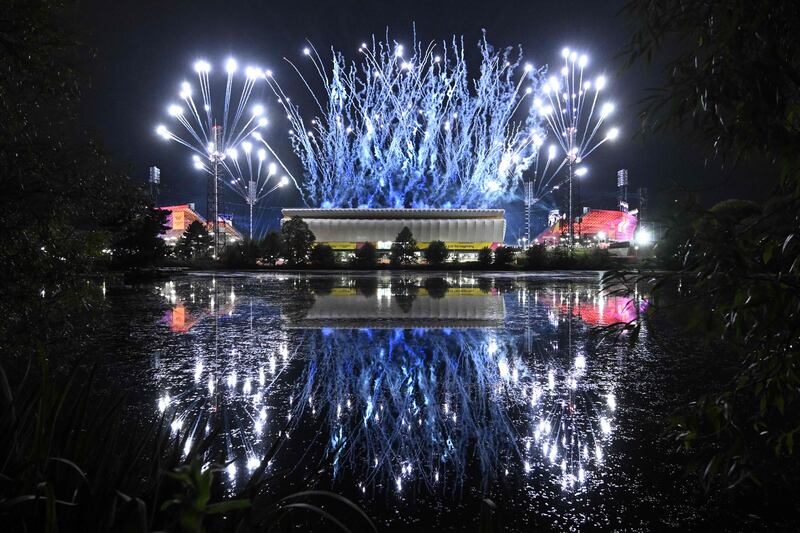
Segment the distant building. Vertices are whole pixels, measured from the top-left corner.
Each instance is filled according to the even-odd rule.
[[[315,235],[317,242],[325,243],[343,255],[352,254],[366,242],[372,242],[381,251],[388,252],[395,238],[404,226],[408,226],[421,249],[426,249],[430,242],[437,240],[445,242],[449,250],[463,260],[477,259],[477,251],[485,247],[495,248],[504,242],[506,224],[503,209],[400,209],[396,208],[358,209],[321,208],[317,209],[282,209],[283,222],[295,216],[301,217]]]
[[[211,232],[213,229],[210,223],[196,211],[193,203],[159,207],[158,209],[168,212],[167,221],[168,230],[161,236],[168,245],[175,245],[177,241],[192,222],[197,221],[201,223]],[[243,235],[237,230],[236,230],[230,221],[221,218],[219,223],[220,231],[220,238],[222,242],[233,243],[243,240]]]
[[[608,210],[590,209],[573,223],[576,242],[629,242],[633,241],[637,223],[637,217],[633,214],[615,210]],[[536,242],[551,245],[555,245],[568,242],[568,224],[566,218],[560,218],[537,237]]]

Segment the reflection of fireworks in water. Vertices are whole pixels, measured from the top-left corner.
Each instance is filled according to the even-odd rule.
[[[372,484],[388,484],[402,490],[404,484],[420,482],[430,488],[441,484],[459,486],[476,466],[484,487],[497,475],[510,469],[525,474],[545,471],[567,490],[578,490],[604,462],[605,451],[614,428],[615,399],[613,386],[599,381],[583,351],[559,346],[557,335],[565,325],[578,321],[558,304],[561,297],[588,306],[592,293],[546,291],[516,297],[554,311],[551,324],[543,322],[536,342],[524,350],[522,336],[502,330],[460,329],[343,329],[305,330],[302,340],[290,348],[286,337],[266,339],[264,345],[240,335],[237,345],[225,347],[222,358],[206,351],[185,369],[185,390],[177,391],[178,378],[164,371],[167,386],[155,403],[160,413],[174,408],[173,434],[187,435],[187,448],[215,427],[222,429],[221,448],[232,483],[259,466],[264,453],[275,439],[292,435],[299,428],[326,428],[327,454],[335,477],[347,470],[359,480],[362,490]],[[232,315],[234,302],[242,306],[231,288],[214,286],[218,301],[191,285],[188,298],[217,317]],[[291,394],[277,388],[288,381],[283,373],[291,367],[302,372]],[[165,284],[162,294],[172,306],[190,304],[179,299],[174,284]],[[224,314],[217,307],[228,306]]]
[[[312,403],[330,406],[327,414],[331,435],[327,448],[336,473],[345,465],[362,477],[362,486],[390,481],[400,490],[405,480],[418,479],[430,488],[446,477],[462,482],[473,458],[480,470],[484,487],[503,464],[516,464],[527,473],[537,464],[544,468],[551,464],[559,471],[562,486],[571,488],[586,481],[588,466],[602,464],[604,438],[610,433],[612,410],[597,407],[581,381],[586,369],[585,357],[579,356],[569,368],[560,368],[555,357],[547,359],[546,370],[529,364],[512,337],[497,333],[488,337],[478,330],[331,330],[322,338],[312,334],[309,344],[318,357],[309,365],[295,411],[297,416]],[[531,428],[529,434],[519,437],[523,426]]]

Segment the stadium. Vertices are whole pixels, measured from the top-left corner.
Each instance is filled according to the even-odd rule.
[[[350,256],[366,242],[374,243],[379,251],[388,252],[398,233],[407,225],[422,251],[433,241],[443,241],[454,256],[461,261],[476,261],[478,251],[484,247],[495,248],[504,242],[506,226],[504,209],[444,209],[354,208],[299,208],[282,210],[283,223],[296,216],[304,220],[316,237],[317,242],[327,244],[342,256]]]

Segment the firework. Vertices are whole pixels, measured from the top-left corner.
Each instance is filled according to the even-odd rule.
[[[288,116],[292,145],[304,168],[305,178],[302,189],[307,202],[325,207],[485,207],[514,197],[522,175],[534,159],[530,148],[534,134],[540,131],[541,116],[523,102],[539,89],[539,71],[529,64],[522,66],[518,54],[509,49],[495,51],[483,38],[478,45],[481,61],[478,77],[469,77],[463,41],[455,38],[449,43],[416,43],[407,50],[397,42],[377,41],[373,36],[371,44],[362,43],[359,61],[348,62],[341,53],[333,51],[329,69],[313,45],[303,50],[319,79],[320,91],[290,62],[315,101],[317,114],[307,120],[272,75],[266,78]]]

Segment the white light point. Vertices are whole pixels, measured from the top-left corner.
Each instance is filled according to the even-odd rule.
[[[588,63],[588,56],[584,54],[585,55],[581,55],[579,60],[578,63],[580,68],[584,68]]]
[[[252,143],[246,141],[242,143],[242,147],[244,151],[246,154],[250,154],[252,150]]]
[[[608,393],[606,398],[608,407],[613,412],[616,408],[616,401],[615,397],[613,393]]]
[[[268,171],[270,175],[274,175],[277,171],[277,165],[274,163],[270,163],[268,167]]]
[[[258,157],[260,161],[264,161],[266,158],[266,151],[263,149],[259,149],[257,152]]]
[[[601,108],[601,117],[605,117],[612,113],[614,110],[614,105],[610,103],[605,103]]]
[[[158,125],[155,130],[158,135],[165,139],[169,140],[170,138],[170,134],[166,127],[163,125]]]
[[[600,427],[603,434],[607,435],[611,433],[611,427],[610,423],[608,419],[604,417],[600,417]]]
[[[210,70],[210,65],[207,61],[203,60],[199,60],[195,62],[194,67],[195,71],[199,73],[208,73]]]
[[[619,129],[615,127],[616,128],[611,128],[608,132],[605,138],[612,141],[617,139],[619,135]]]
[[[264,109],[263,105],[259,104],[255,104],[257,105],[253,106],[252,111],[253,116],[259,116],[263,114],[264,113]]]
[[[280,181],[278,185],[279,187],[283,187],[287,185],[289,182],[288,178],[285,176],[283,176]]]
[[[310,48],[306,47],[303,50],[303,54],[308,56],[311,53]]]
[[[557,149],[555,145],[551,145],[548,150],[548,158],[551,159],[555,158]]]
[[[575,170],[575,175],[579,177],[582,177],[586,175],[588,171],[586,168],[587,167],[581,167]]]
[[[570,49],[567,47],[566,47],[562,49],[561,54],[564,59],[568,58],[570,54]]]
[[[606,78],[603,76],[599,76],[596,80],[594,85],[596,90],[598,91],[603,90],[606,84]]]
[[[529,63],[526,63],[524,67],[525,72],[531,72],[533,69],[533,65]]]
[[[226,62],[225,66],[226,72],[230,75],[237,71],[238,65],[235,59],[233,58],[229,58]]]

